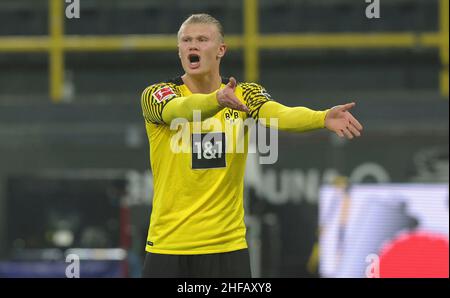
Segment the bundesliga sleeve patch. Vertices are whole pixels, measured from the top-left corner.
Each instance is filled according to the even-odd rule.
[[[156,100],[158,102],[162,102],[176,96],[176,95],[170,87],[164,87],[155,92],[154,92],[153,96]]]

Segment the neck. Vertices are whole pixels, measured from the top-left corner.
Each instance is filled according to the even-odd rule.
[[[193,93],[197,93],[208,94],[220,88],[222,80],[218,73],[215,75],[205,75],[193,76],[185,73],[182,77],[184,83],[189,89]]]

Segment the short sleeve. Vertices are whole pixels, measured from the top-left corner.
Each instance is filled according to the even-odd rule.
[[[250,116],[255,119],[258,119],[259,110],[263,104],[269,101],[273,101],[270,95],[265,88],[258,84],[254,83],[241,83],[241,87],[243,91],[243,98],[246,105],[250,111]]]
[[[180,96],[177,91],[176,87],[166,83],[161,83],[159,84],[151,85],[144,90],[141,96],[141,105],[143,113],[143,116],[146,122],[157,124],[164,124],[162,117],[162,113],[165,105],[173,99]]]

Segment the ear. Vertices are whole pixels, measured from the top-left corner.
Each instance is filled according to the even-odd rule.
[[[179,40],[177,42],[178,57],[181,59],[180,47]]]
[[[220,58],[222,58],[225,54],[227,50],[227,46],[226,45],[222,43],[219,48],[218,51],[217,57]]]

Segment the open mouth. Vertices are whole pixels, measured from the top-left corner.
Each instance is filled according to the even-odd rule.
[[[190,65],[192,68],[196,68],[199,67],[200,63],[200,56],[196,54],[190,54],[188,57],[190,64]]]

